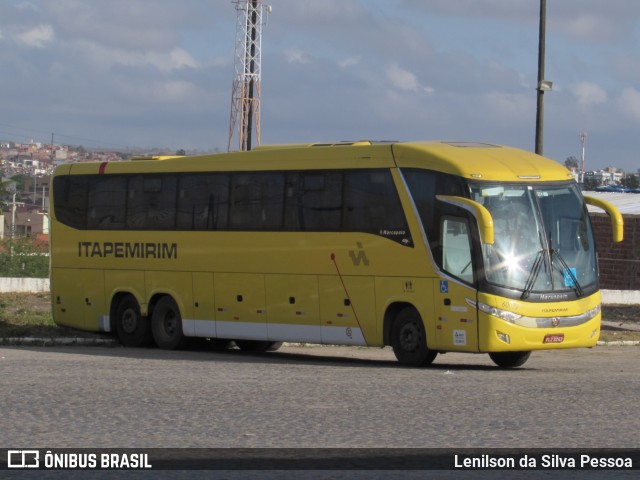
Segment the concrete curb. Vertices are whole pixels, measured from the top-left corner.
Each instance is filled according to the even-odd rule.
[[[43,347],[66,346],[101,346],[116,347],[121,345],[117,339],[101,338],[61,337],[10,337],[6,338],[0,338],[0,346],[30,346]],[[626,340],[624,341],[609,341],[611,342],[598,341],[596,346],[640,346],[640,340]],[[315,347],[322,347],[326,345],[314,344],[307,344],[293,343],[289,344],[285,341],[285,345]]]
[[[601,320],[602,329],[614,330],[619,331],[640,332],[640,323],[620,322]]]
[[[5,338],[0,338],[0,345],[5,346],[38,346],[42,347],[57,346],[119,346],[120,342],[116,339],[102,338],[65,337],[64,337],[9,337]]]
[[[597,344],[599,346],[640,346],[640,341],[636,340],[626,340],[624,341],[609,341],[611,342],[598,341]]]

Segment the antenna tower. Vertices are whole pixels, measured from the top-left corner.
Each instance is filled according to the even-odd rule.
[[[579,183],[584,184],[585,168],[585,162],[586,146],[585,146],[587,138],[587,132],[581,132],[579,136],[581,141],[582,148],[581,159],[581,178]]]
[[[234,72],[228,146],[228,151],[232,149],[234,133],[237,129],[237,144],[240,151],[250,151],[254,135],[256,144],[260,144],[261,45],[263,21],[271,10],[271,6],[263,6],[263,0],[232,0],[237,12]]]

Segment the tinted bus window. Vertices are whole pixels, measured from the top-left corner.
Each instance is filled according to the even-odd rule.
[[[344,230],[377,233],[384,231],[399,231],[406,230],[406,222],[390,171],[365,170],[350,172],[345,175],[344,196],[344,213],[343,226]]]
[[[336,231],[340,230],[342,218],[343,197],[342,193],[343,183],[343,177],[342,173],[332,172],[324,172],[317,174],[304,174],[301,195],[304,224],[305,230],[326,231]]]
[[[225,174],[186,174],[181,176],[179,183],[177,230],[213,230],[226,229],[228,224],[229,190],[229,176]]]
[[[229,223],[229,229],[236,230],[276,231],[282,229],[283,223],[284,199],[284,174],[278,173],[244,174],[232,174],[231,183]]]
[[[125,226],[126,202],[127,184],[126,177],[122,176],[111,176],[101,175],[92,177],[89,182],[88,209],[87,227],[90,229],[104,230],[123,229]]]
[[[127,227],[132,229],[147,230],[166,230],[175,228],[176,204],[176,178],[172,176],[148,176],[137,175],[129,177],[128,188],[127,215]]]
[[[56,218],[59,222],[77,229],[82,229],[86,228],[87,214],[87,193],[88,177],[84,175],[80,176],[62,176],[54,178],[53,186],[53,190],[55,213]]]

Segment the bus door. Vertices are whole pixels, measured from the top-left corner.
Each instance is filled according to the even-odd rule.
[[[443,277],[436,280],[434,287],[436,330],[436,337],[438,348],[454,351],[478,351],[478,319],[476,306],[477,300],[477,290],[473,287],[474,281],[474,273],[469,221],[466,217],[443,216],[441,228],[442,268],[451,278]]]

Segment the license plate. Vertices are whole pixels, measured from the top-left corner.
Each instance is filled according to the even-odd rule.
[[[547,334],[544,338],[544,342],[542,342],[546,344],[549,343],[562,343],[564,340],[564,334]]]

